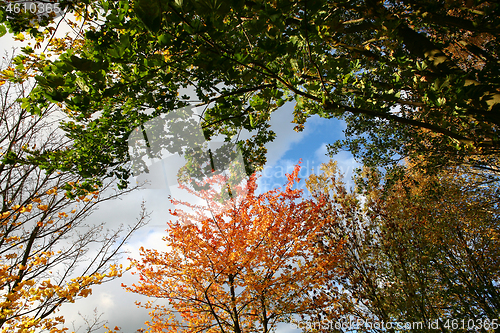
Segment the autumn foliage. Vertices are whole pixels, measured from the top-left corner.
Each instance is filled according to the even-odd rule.
[[[134,292],[168,301],[164,306],[151,303],[143,305],[151,310],[151,320],[148,324],[151,332],[268,332],[275,328],[277,323],[289,321],[293,314],[308,314],[316,308],[326,306],[327,299],[314,296],[313,291],[321,287],[335,271],[342,243],[335,244],[329,255],[319,254],[315,245],[322,225],[316,218],[323,206],[322,202],[315,203],[302,197],[301,190],[293,189],[299,169],[298,165],[284,188],[256,195],[256,177],[252,176],[245,186],[240,186],[230,200],[222,201],[218,189],[225,181],[223,175],[215,176],[209,181],[212,186],[210,190],[198,192],[189,191],[207,202],[207,206],[195,205],[173,201],[191,208],[192,212],[177,210],[171,214],[179,218],[168,223],[168,234],[164,239],[169,250],[165,252],[141,248],[141,259],[132,261],[140,277],[140,281],[127,289]]]
[[[117,230],[113,231],[105,230],[103,224],[89,224],[85,219],[96,205],[117,195],[102,196],[101,191],[109,187],[111,183],[92,186],[69,170],[57,170],[40,164],[31,154],[66,151],[71,145],[71,140],[55,127],[52,119],[58,115],[59,109],[54,105],[48,105],[38,116],[27,112],[23,107],[27,95],[33,87],[27,78],[31,72],[15,59],[6,59],[1,65],[4,74],[15,66],[19,75],[16,82],[0,82],[0,333],[67,332],[64,318],[56,313],[62,305],[90,295],[92,286],[111,280],[119,276],[121,271],[115,260],[123,243],[142,224],[143,218],[125,234]]]
[[[389,172],[384,176],[376,170],[365,169],[363,174],[357,176],[357,191],[347,190],[334,161],[322,166],[323,174],[311,176],[307,184],[314,197],[329,202],[325,210],[334,224],[324,227],[325,238],[332,242],[341,239],[345,240],[341,274],[335,276],[334,281],[344,291],[338,303],[343,312],[328,311],[329,320],[338,320],[349,317],[367,322],[422,322],[426,328],[434,321],[442,331],[468,331],[451,328],[450,321],[455,320],[469,321],[469,327],[498,318],[500,311],[499,226],[498,185],[491,182],[484,183],[484,175],[471,173],[466,168],[450,168],[434,174],[428,174],[405,166],[398,175]],[[335,290],[331,290],[332,297],[340,297]]]

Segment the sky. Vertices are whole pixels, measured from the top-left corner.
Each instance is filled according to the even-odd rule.
[[[336,119],[322,119],[317,116],[311,117],[305,125],[305,131],[297,133],[293,129],[293,103],[288,103],[271,115],[271,129],[276,132],[276,139],[268,145],[267,161],[258,183],[260,193],[283,185],[286,181],[285,173],[291,173],[295,165],[301,160],[302,169],[299,174],[302,181],[298,188],[305,188],[304,179],[318,170],[320,164],[328,161],[326,145],[343,138],[344,123]],[[182,197],[175,187],[157,186],[152,185],[122,196],[118,199],[101,205],[88,219],[87,223],[95,224],[105,222],[108,229],[115,229],[121,225],[132,225],[140,215],[141,203],[145,203],[146,210],[150,213],[150,223],[135,233],[126,246],[128,253],[120,261],[124,266],[128,266],[127,256],[138,258],[139,248],[166,249],[161,238],[166,235],[165,225],[169,218],[169,209],[174,208],[169,201],[169,194]],[[65,304],[57,315],[64,315],[69,328],[73,330],[72,321],[77,329],[83,322],[82,317],[92,317],[94,309],[103,316],[99,319],[108,321],[108,327],[120,326],[125,333],[133,332],[142,327],[149,318],[146,310],[137,307],[134,302],[148,300],[143,296],[126,292],[120,284],[131,285],[138,278],[126,272],[123,277],[100,286],[95,286],[91,295],[72,304]],[[354,168],[359,167],[349,152],[342,152],[332,158],[338,161],[339,170],[344,173],[348,187],[353,185],[350,180]],[[22,43],[12,41],[11,36],[7,35],[0,39],[0,50],[9,50],[13,46],[20,46]],[[287,324],[283,324],[277,329],[280,333],[300,331]],[[151,184],[157,184],[158,180],[154,177],[150,178]]]

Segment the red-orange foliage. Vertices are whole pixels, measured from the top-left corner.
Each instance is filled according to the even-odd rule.
[[[268,332],[279,322],[285,322],[294,314],[306,314],[313,309],[324,306],[326,300],[313,296],[313,291],[325,285],[338,260],[338,251],[333,251],[328,255],[319,256],[316,245],[323,222],[316,218],[321,212],[323,204],[302,198],[302,190],[292,189],[298,179],[299,165],[288,179],[285,189],[273,190],[256,196],[256,177],[252,176],[245,186],[238,187],[229,200],[221,200],[221,194],[215,189],[200,192],[188,191],[207,201],[209,209],[177,201],[193,209],[194,213],[177,210],[172,214],[179,217],[178,221],[168,223],[168,235],[164,239],[170,250],[166,252],[141,249],[142,260],[132,260],[140,276],[139,282],[126,289],[145,295],[168,300],[170,305],[154,305],[150,302],[144,306],[151,309],[151,321],[147,322],[151,332],[254,332]],[[221,176],[215,176],[210,181],[211,185],[225,185],[225,179]]]

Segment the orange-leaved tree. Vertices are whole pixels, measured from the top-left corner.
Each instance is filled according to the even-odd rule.
[[[171,305],[160,305],[149,302],[143,306],[151,309],[151,321],[147,322],[151,332],[268,332],[273,330],[278,323],[290,321],[295,314],[306,315],[315,309],[323,307],[326,300],[316,296],[315,290],[323,287],[329,278],[328,274],[334,274],[342,243],[336,244],[338,251],[332,251],[327,255],[319,255],[316,246],[323,222],[316,218],[321,212],[324,203],[304,199],[300,190],[292,188],[299,181],[297,165],[284,189],[273,190],[259,195],[256,194],[256,175],[250,177],[245,186],[239,186],[225,200],[218,190],[225,185],[225,178],[221,175],[212,177],[208,182],[213,188],[198,192],[184,188],[206,201],[208,205],[202,206],[176,201],[192,208],[192,212],[177,210],[171,214],[179,218],[168,223],[168,234],[164,239],[169,250],[165,252],[141,248],[141,260],[131,259],[141,279],[127,290],[141,294],[168,300]]]

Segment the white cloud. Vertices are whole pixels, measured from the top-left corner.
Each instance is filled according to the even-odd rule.
[[[287,103],[272,114],[270,122],[271,128],[276,134],[276,140],[265,145],[268,150],[267,156],[267,165],[273,165],[283,157],[293,144],[301,141],[308,133],[308,128],[306,125],[306,130],[302,132],[296,132],[292,129],[297,125],[292,123],[293,119],[293,109],[294,105],[291,103]]]
[[[352,172],[355,168],[360,167],[360,163],[356,162],[354,158],[350,152],[342,151],[335,155],[331,157],[327,155],[328,151],[327,150],[327,144],[323,143],[314,153],[319,165],[319,163],[325,163],[332,159],[337,162],[340,171],[348,176],[348,175],[352,175]]]
[[[314,152],[314,155],[318,161],[320,163],[324,163],[328,162],[330,158],[327,155],[328,151],[327,150],[327,145],[328,144],[324,143]]]
[[[99,303],[103,311],[109,310],[110,308],[115,306],[115,302],[114,301],[115,295],[110,294],[106,292],[102,292],[104,293],[100,293],[99,298]]]
[[[61,310],[57,315],[63,315],[66,320],[66,324],[71,327],[71,322],[76,329],[84,324],[82,317],[92,317],[96,308],[98,314],[103,314],[100,320],[107,320],[109,327],[113,327],[118,326],[122,328],[122,332],[126,333],[133,332],[140,328],[145,327],[144,322],[149,319],[148,311],[135,305],[135,301],[146,301],[146,297],[125,291],[121,286],[121,282],[129,286],[136,281],[137,277],[133,276],[129,273],[125,273],[122,277],[112,282],[94,287],[91,295],[84,299],[79,299],[74,303],[64,305]],[[97,332],[105,332],[104,327]],[[85,326],[81,328],[84,331]]]

